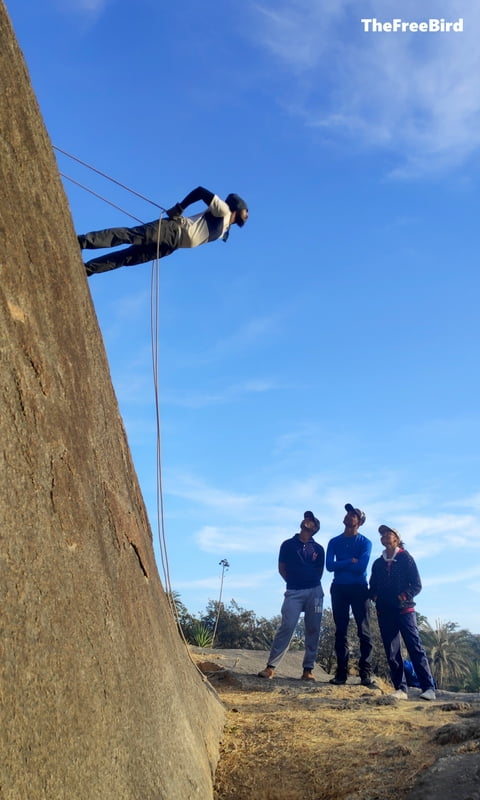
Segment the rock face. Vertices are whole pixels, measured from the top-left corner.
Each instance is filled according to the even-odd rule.
[[[0,2],[0,236],[0,356],[1,362],[0,417],[1,481],[0,614],[0,796],[6,800],[207,800],[213,795],[212,780],[224,716],[218,697],[194,667],[177,632],[155,565],[150,530],[110,379],[109,370],[67,204],[50,144],[4,5]]]

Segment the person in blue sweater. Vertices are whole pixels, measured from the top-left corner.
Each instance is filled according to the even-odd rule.
[[[371,676],[372,643],[370,629],[368,584],[367,579],[367,567],[372,547],[372,542],[357,530],[363,525],[366,519],[365,513],[348,502],[344,508],[347,513],[343,521],[344,532],[330,540],[327,547],[326,564],[327,570],[334,573],[331,589],[332,610],[335,626],[335,648],[337,663],[335,675],[330,682],[335,685],[345,685],[348,676],[349,652],[347,633],[351,609],[356,623],[360,646],[360,656],[358,664],[361,682],[365,686],[375,686]]]
[[[313,671],[317,655],[323,608],[323,592],[321,581],[324,567],[325,555],[323,547],[312,539],[320,528],[320,522],[311,511],[306,511],[300,526],[300,532],[282,543],[279,554],[278,571],[286,583],[286,589],[281,610],[282,621],[273,641],[266,668],[258,673],[259,677],[270,679],[274,677],[275,669],[279,664],[287,651],[301,613],[304,612],[305,635],[305,647],[302,680],[315,681]]]
[[[421,689],[420,697],[428,701],[436,699],[435,684],[417,626],[414,597],[421,591],[422,586],[420,576],[413,557],[406,551],[398,530],[382,524],[378,529],[381,536],[381,542],[385,549],[380,557],[373,562],[370,580],[370,595],[376,606],[380,631],[390,671],[391,679],[395,689],[393,696],[400,700],[408,700],[408,683],[405,666],[401,653],[401,637],[403,638]]]

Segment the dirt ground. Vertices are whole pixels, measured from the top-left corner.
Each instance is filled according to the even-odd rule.
[[[267,653],[261,651],[205,650],[191,647],[192,657],[217,692],[226,709],[226,722],[215,782],[215,800],[431,800],[480,800],[480,696],[438,691],[435,702],[419,700],[420,689],[409,689],[409,702],[391,699],[392,686],[380,680],[376,689],[363,688],[356,677],[349,678],[347,685],[337,687],[329,684],[329,676],[317,667],[315,684],[301,681],[303,652],[287,653],[273,680],[260,679],[256,673],[266,665]]]

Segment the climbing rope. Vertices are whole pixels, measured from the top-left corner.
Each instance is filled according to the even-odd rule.
[[[76,162],[119,186],[134,195],[153,205],[162,211],[167,212],[165,208],[154,201],[131,188],[91,165],[77,157],[58,147],[53,145],[54,149]]]
[[[161,218],[160,214],[157,237],[157,248],[156,259],[152,262],[151,285],[151,324],[152,362],[157,436],[156,453],[156,466],[157,476],[156,493],[157,515],[157,529],[161,560],[164,577],[167,598],[178,627],[183,634],[179,621],[178,611],[174,600],[170,575],[165,529],[162,472],[161,431],[159,392],[159,371],[158,366],[159,344],[159,273]],[[156,207],[162,211],[167,211],[162,206],[79,158],[54,145],[54,149],[85,167]],[[60,172],[63,177],[139,222],[143,221],[78,181]]]
[[[151,334],[152,356],[152,368],[154,388],[156,427],[157,432],[156,443],[156,464],[157,482],[156,486],[157,498],[157,523],[160,553],[165,580],[165,585],[170,605],[178,622],[178,613],[174,602],[170,576],[165,531],[162,469],[161,434],[159,379],[158,357],[159,353],[159,275],[161,227],[162,220],[160,216],[158,226],[156,259],[152,262],[151,277]]]
[[[122,208],[88,187],[62,172],[60,172],[60,175],[74,184],[100,199],[104,202],[110,205],[138,222],[143,223],[143,221],[129,212]]]
[[[162,217],[160,213],[157,237],[157,245],[156,258],[152,263],[151,280],[151,324],[152,366],[154,389],[156,425],[156,470],[157,474],[156,491],[157,519],[157,533],[165,585],[165,591],[169,606],[190,660],[203,682],[213,691],[210,683],[195,661],[192,654],[180,622],[178,610],[175,601],[171,584],[165,527],[163,489],[161,439],[161,428],[159,390],[159,370],[158,366],[159,346],[159,284],[160,240]],[[160,205],[77,157],[60,148],[53,145],[54,149],[85,167],[93,171],[124,189],[158,208],[162,213],[167,211]],[[72,178],[60,172],[63,177],[139,222],[144,222],[113,203],[106,198]]]
[[[159,319],[160,277],[160,238],[162,218],[159,217],[156,258],[152,263],[151,276],[151,317],[152,365],[154,388],[157,440],[156,438],[157,508],[157,525],[159,545],[167,597],[171,611],[176,622],[178,631],[185,645],[188,656],[204,683],[210,686],[207,678],[202,672],[192,655],[180,621],[171,583],[165,530],[162,468],[161,435],[160,404],[158,357],[159,351]]]

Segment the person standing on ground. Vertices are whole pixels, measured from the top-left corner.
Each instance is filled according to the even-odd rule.
[[[130,247],[92,259],[85,264],[87,276],[112,270],[124,266],[130,266],[166,257],[179,248],[192,248],[221,238],[226,242],[231,225],[243,226],[248,218],[248,208],[246,203],[238,194],[230,193],[223,202],[219,197],[203,187],[197,187],[180,202],[167,211],[168,219],[159,219],[130,228],[120,227],[94,231],[77,236],[80,249],[91,249],[110,248],[129,243]],[[203,201],[207,206],[206,210],[190,217],[183,216],[183,210],[197,201]]]
[[[361,682],[365,686],[375,686],[371,674],[371,666],[372,644],[370,630],[367,567],[371,552],[372,545],[370,540],[358,532],[359,527],[363,525],[366,519],[365,513],[348,502],[345,506],[347,513],[343,521],[344,532],[330,540],[327,547],[326,564],[327,570],[334,573],[331,589],[332,612],[335,625],[335,648],[337,663],[335,676],[329,682],[335,685],[342,685],[346,683],[348,676],[349,651],[347,633],[351,609],[355,619],[360,646],[360,658],[358,664]]]
[[[323,547],[313,540],[313,536],[320,530],[320,522],[311,511],[306,511],[300,526],[300,532],[282,543],[280,548],[278,568],[280,574],[287,584],[281,611],[282,620],[273,642],[266,668],[258,673],[259,677],[270,679],[274,677],[275,669],[279,664],[287,651],[301,613],[304,612],[305,635],[305,647],[302,680],[315,681],[313,671],[317,655],[323,608],[323,599],[324,593],[321,585],[325,556]]]
[[[381,542],[385,549],[380,557],[373,562],[370,580],[370,595],[376,606],[380,631],[390,671],[391,679],[395,690],[392,696],[402,700],[408,700],[408,691],[404,665],[401,653],[401,636],[407,649],[422,691],[420,697],[426,700],[436,700],[435,685],[426,654],[419,635],[416,618],[414,597],[421,591],[422,586],[420,576],[414,559],[405,549],[400,535],[397,530],[386,525],[381,525],[378,530],[381,536]]]

